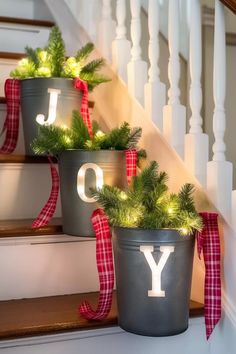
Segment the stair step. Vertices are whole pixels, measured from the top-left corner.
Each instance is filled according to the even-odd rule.
[[[23,53],[8,52],[4,51],[0,51],[0,59],[5,59],[16,60],[18,61],[27,56],[26,55],[26,54],[22,52]],[[15,64],[17,64],[16,62]]]
[[[53,235],[62,234],[62,222],[60,218],[55,218],[50,221],[49,225],[36,229],[32,229],[31,227],[33,220],[34,219],[12,220],[0,221],[0,238],[7,237],[13,237],[32,236],[49,235]]]
[[[54,22],[50,21],[41,20],[35,19],[22,18],[14,17],[0,16],[0,23],[17,24],[34,26],[39,27],[48,27],[50,28],[54,26],[55,24]]]
[[[51,27],[51,25],[49,26],[50,21],[27,20],[25,19],[21,20],[20,18],[15,20],[7,17],[0,17],[1,21],[0,22],[0,52],[6,52],[23,53],[26,46],[33,47],[33,48],[40,47],[42,48],[46,46],[48,39]]]
[[[23,155],[5,154],[0,154],[0,164],[3,163],[29,163],[34,164],[49,163],[48,158],[45,156],[31,156]],[[57,161],[54,157],[53,160],[56,164]]]
[[[6,98],[2,96],[2,98],[0,95],[0,104],[6,104]],[[95,103],[92,101],[88,101],[89,108],[94,108]]]
[[[91,293],[56,296],[40,298],[13,300],[0,302],[0,311],[1,315],[0,320],[0,339],[2,340],[39,335],[44,335],[75,330],[83,330],[103,328],[109,326],[117,325],[117,314],[116,295],[114,291],[113,298],[113,302],[111,311],[107,319],[100,321],[89,321],[81,317],[78,313],[78,307],[81,302],[86,299],[90,302],[93,308],[96,308],[98,300],[98,293]],[[196,317],[203,316],[203,305],[194,301],[191,301],[190,306],[190,317]]]
[[[0,204],[0,220],[25,219],[35,219],[46,202],[47,201],[51,191],[51,177],[49,164],[40,157],[26,158],[25,159],[19,158],[18,162],[14,161],[14,155],[4,156],[3,159],[8,163],[0,163],[0,189],[1,193]],[[59,197],[54,217],[61,217],[60,195]],[[33,163],[25,163],[27,160]],[[41,160],[42,163],[36,163]]]

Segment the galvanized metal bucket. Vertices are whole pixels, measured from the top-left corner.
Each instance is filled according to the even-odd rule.
[[[73,87],[73,79],[59,78],[34,78],[30,79],[25,79],[20,81],[21,89],[21,110],[22,114],[25,148],[26,155],[34,155],[30,145],[35,137],[38,135],[38,131],[39,125],[36,121],[37,114],[41,114],[45,116],[45,120],[47,120],[49,113],[49,102],[52,91],[57,92],[56,119],[53,124],[60,125],[64,124],[70,126],[72,110],[80,110],[82,97],[82,93]]]
[[[101,187],[103,183],[106,184],[121,187],[125,187],[127,183],[126,172],[126,164],[124,151],[112,151],[106,150],[96,151],[74,150],[68,150],[63,152],[59,157],[59,167],[62,213],[63,232],[67,234],[78,236],[95,236],[91,222],[91,216],[93,211],[99,207],[96,201],[91,196],[90,188]]]
[[[188,236],[182,236],[175,230],[162,229],[158,230],[132,229],[127,228],[113,227],[113,240],[116,274],[118,313],[119,325],[127,331],[137,334],[148,336],[166,336],[175,335],[185,331],[188,327],[190,295],[194,248],[194,235]]]

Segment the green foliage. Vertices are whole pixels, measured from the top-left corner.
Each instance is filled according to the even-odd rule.
[[[128,190],[124,191],[118,188],[105,185],[100,190],[92,189],[92,194],[103,208],[108,216],[111,225],[126,227],[137,227],[147,229],[154,229],[167,228],[176,229],[184,235],[191,234],[196,230],[201,230],[202,226],[202,221],[195,209],[193,197],[194,187],[190,184],[185,184],[177,195],[168,193],[167,181],[168,177],[165,172],[159,172],[158,165],[154,160],[137,176],[133,177],[131,185]]]
[[[79,62],[84,63],[88,57],[92,52],[94,49],[94,44],[90,42],[87,43],[87,44],[83,46],[80,50],[78,50],[75,57],[77,62]]]
[[[88,130],[79,112],[77,111],[73,111],[72,116],[72,123],[70,128],[59,127],[54,125],[44,126],[39,127],[38,137],[33,141],[32,146],[33,149],[36,154],[42,154],[49,153],[53,155],[56,155],[67,149],[75,149],[98,150],[102,149],[115,150],[125,150],[129,148],[129,143],[132,139],[132,147],[136,148],[139,139],[141,135],[141,128],[131,128],[127,122],[123,123],[120,128],[116,128],[107,133],[102,132],[97,122],[93,121],[92,124],[93,137],[90,138]],[[146,154],[144,150],[140,150],[140,157],[145,157]]]
[[[54,77],[60,77],[63,67],[65,55],[65,45],[60,31],[58,27],[54,26],[51,31],[49,37],[48,45],[47,50],[48,55],[51,68],[51,75]]]
[[[87,62],[89,56],[94,49],[94,45],[92,43],[88,43],[79,50],[76,55],[68,58],[65,55],[65,45],[59,28],[56,26],[52,28],[50,33],[47,47],[42,49],[40,48],[33,49],[27,46],[25,50],[27,57],[20,61],[16,69],[10,72],[10,76],[16,78],[21,79],[37,77],[56,77],[75,78],[80,77],[82,80],[87,81],[89,90],[93,90],[97,85],[111,80],[109,78],[99,72],[105,64],[104,59],[100,58]]]

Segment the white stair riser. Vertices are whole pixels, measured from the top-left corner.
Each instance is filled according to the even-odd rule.
[[[50,28],[15,24],[0,23],[0,51],[11,52],[23,53],[26,46],[32,47],[34,48],[39,47],[43,47],[47,44]]]
[[[3,97],[5,96],[4,91],[4,84],[6,79],[10,77],[10,72],[17,66],[18,60],[8,59],[4,59],[0,58],[0,96]],[[0,33],[1,35],[1,30]]]
[[[67,294],[89,292],[98,290],[98,278],[96,268],[95,240],[89,241],[68,242],[64,243],[32,244],[28,242],[21,244],[14,244],[12,241],[4,245],[2,240],[0,246],[0,282],[1,286],[0,293],[0,300],[58,295]],[[37,242],[37,238],[34,238],[33,242]],[[66,236],[61,235],[62,239]],[[43,243],[43,236],[41,238]]]
[[[47,336],[34,337],[15,340],[1,341],[0,346],[1,354],[33,354],[50,353],[65,354],[63,353],[74,354],[80,353],[87,354],[93,353],[100,354],[110,354],[112,349],[112,354],[145,354],[152,354],[156,353],[161,354],[213,354],[211,347],[205,338],[204,318],[194,318],[189,320],[189,327],[187,331],[177,336],[159,337],[148,337],[136,335],[126,332],[118,327],[114,327],[85,331],[79,331]],[[224,353],[229,354],[229,352],[224,351]]]
[[[44,2],[45,1],[33,0],[8,0],[6,1],[0,1],[0,10],[1,16],[12,17],[22,18],[33,19],[41,19],[49,20],[53,19],[47,7]]]
[[[19,4],[19,0],[10,0],[6,1],[1,1],[0,4],[0,8],[1,16],[13,17],[30,18],[32,19],[34,16],[34,1],[30,0],[21,0],[20,3],[20,7]]]
[[[23,133],[22,119],[20,119],[19,126],[19,132],[17,145],[15,151],[14,149],[14,154],[23,155],[25,154],[24,140]],[[0,132],[1,132],[3,127],[6,116],[6,105],[4,104],[0,104]],[[5,139],[5,133],[1,136],[0,137],[0,148],[3,144]]]
[[[0,202],[0,220],[13,219],[35,218],[48,199],[51,188],[51,180],[49,164],[12,164],[0,164],[0,189],[1,193]],[[58,200],[55,216],[61,216],[60,198]]]

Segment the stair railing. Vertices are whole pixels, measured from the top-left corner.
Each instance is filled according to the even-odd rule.
[[[106,49],[103,53],[112,63],[113,67],[127,85],[130,93],[143,106],[147,119],[152,119],[159,129],[186,164],[187,168],[192,172],[207,191],[210,198],[226,220],[232,224],[231,213],[236,213],[236,191],[232,191],[232,164],[225,159],[225,148],[224,138],[226,122],[224,105],[225,97],[226,64],[225,59],[226,46],[225,39],[224,6],[219,0],[215,0],[214,59],[213,58],[214,73],[213,86],[215,107],[213,117],[213,129],[215,141],[213,147],[213,160],[208,162],[209,150],[208,136],[203,133],[202,125],[203,119],[201,115],[202,101],[202,90],[201,86],[202,64],[201,13],[201,5],[200,0],[173,0],[169,0],[168,29],[169,60],[168,67],[169,88],[168,93],[168,103],[165,99],[165,85],[160,81],[158,61],[160,48],[158,38],[161,0],[135,0],[125,1],[119,0],[113,1],[97,0],[100,4],[102,14],[106,14],[107,23],[113,23],[111,7],[108,12],[108,6],[113,6],[116,20],[116,35],[114,34],[112,45],[107,44]],[[189,53],[190,75],[190,87],[189,91],[191,114],[189,122],[190,129],[186,135],[186,107],[181,105],[179,83],[180,77],[179,44],[180,39],[179,30],[180,1],[182,7],[184,1],[189,5]],[[140,43],[142,31],[148,30],[149,36],[148,56],[150,64],[147,76],[148,65],[142,58],[142,51]],[[141,28],[141,14],[143,2],[148,13],[148,28]],[[108,31],[112,32],[112,25],[107,25],[106,30],[98,33],[99,40],[98,45],[102,51],[101,37],[108,44],[107,35],[103,33]],[[105,21],[103,16],[101,21]],[[104,34],[104,39],[100,34]]]

